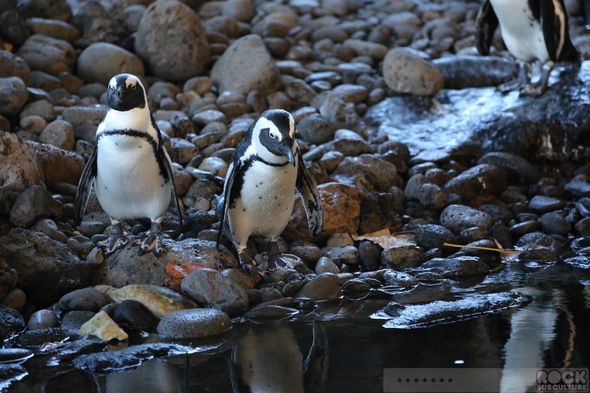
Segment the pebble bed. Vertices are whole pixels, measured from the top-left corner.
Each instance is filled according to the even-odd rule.
[[[432,96],[444,88],[462,88],[448,81],[449,59],[477,55],[474,34],[479,1],[292,0],[288,4],[242,0],[212,1],[90,1],[70,4],[64,0],[9,0],[0,5],[0,312],[0,334],[10,346],[27,346],[85,333],[107,340],[127,340],[129,329],[155,332],[163,338],[203,337],[228,331],[232,318],[283,318],[315,303],[385,288],[407,288],[475,275],[493,274],[502,267],[502,253],[451,247],[444,243],[519,250],[521,261],[585,263],[586,237],[590,235],[590,166],[571,162],[548,165],[509,153],[493,152],[480,157],[452,156],[439,150],[411,154],[407,145],[377,133],[362,120],[368,109],[389,97],[404,95]],[[172,206],[163,223],[166,236],[162,256],[139,255],[132,245],[106,258],[95,244],[109,236],[109,219],[92,196],[81,227],[73,226],[73,201],[78,181],[94,143],[96,127],[106,113],[105,94],[110,77],[126,71],[144,79],[150,107],[174,164],[176,186],[184,208],[185,225],[180,227]],[[281,250],[301,257],[305,265],[268,272],[269,282],[262,282],[241,270],[228,238],[219,251],[214,247],[219,225],[215,208],[231,156],[253,119],[269,107],[290,110],[297,124],[297,137],[305,162],[318,183],[325,210],[324,230],[318,238],[310,237],[300,199],[280,242]],[[498,84],[512,77],[517,70],[497,33],[493,58],[486,60],[502,71],[462,81],[469,86]],[[584,57],[590,52],[590,40],[576,2],[570,2],[572,39]],[[149,221],[128,221],[126,230],[135,235],[149,229]],[[261,245],[251,242],[253,254],[264,251]],[[575,239],[565,257],[560,250]]]

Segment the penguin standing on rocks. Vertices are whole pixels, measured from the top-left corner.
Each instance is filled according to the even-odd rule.
[[[520,89],[522,95],[540,95],[546,91],[550,73],[556,61],[579,61],[580,56],[570,40],[567,13],[563,0],[485,0],[476,19],[476,46],[481,55],[489,55],[494,32],[499,24],[501,28],[503,40],[509,51],[521,63],[518,78],[499,86],[498,89],[504,92]],[[542,62],[542,71],[539,79],[536,83],[530,84],[530,63],[536,60]]]
[[[218,248],[223,230],[229,229],[227,233],[236,247],[241,265],[252,274],[257,271],[253,257],[247,252],[247,241],[251,235],[262,237],[266,242],[270,265],[283,261],[278,255],[276,242],[288,223],[293,209],[296,187],[302,197],[305,210],[307,215],[310,234],[315,237],[321,232],[323,225],[323,209],[315,182],[305,166],[297,143],[294,138],[295,132],[295,124],[293,118],[287,111],[275,109],[263,112],[259,118],[251,124],[245,136],[232,157],[225,180],[223,201],[218,210],[220,221],[219,234],[217,244]]]
[[[173,195],[178,211],[180,225],[182,225],[182,217],[174,182],[171,160],[164,146],[162,136],[149,110],[146,92],[139,78],[130,74],[118,74],[110,80],[107,93],[108,110],[104,119],[99,125],[96,132],[96,143],[82,174],[75,200],[75,224],[80,225],[94,183],[99,203],[111,219],[112,233],[110,237],[99,244],[107,255],[126,245],[128,240],[121,224],[123,220],[147,217],[152,221],[151,228],[136,243],[140,245],[139,255],[151,251],[158,257],[160,250],[161,222]]]

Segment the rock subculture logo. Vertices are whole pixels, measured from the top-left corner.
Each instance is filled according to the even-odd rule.
[[[537,385],[536,390],[546,392],[588,392],[588,369],[583,369],[545,369],[537,371],[536,378]]]

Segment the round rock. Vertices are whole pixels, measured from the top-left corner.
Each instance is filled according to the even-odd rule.
[[[63,296],[58,303],[58,307],[63,311],[89,311],[98,312],[101,308],[110,303],[110,299],[106,295],[94,288],[88,287],[71,292]]]
[[[209,46],[198,14],[182,2],[174,0],[153,2],[143,14],[138,29],[134,46],[135,52],[145,62],[152,73],[157,76],[172,81],[185,81],[204,72],[209,62],[210,57]]]
[[[402,93],[408,93],[416,95],[433,95],[442,89],[444,84],[443,77],[439,71],[428,61],[411,49],[405,48],[394,48],[388,52],[383,61],[383,77],[388,87],[397,92]]]
[[[145,70],[143,64],[139,58],[132,53],[116,45],[105,42],[98,42],[89,46],[83,50],[78,59],[77,67],[78,75],[88,83],[98,82],[107,85],[113,76],[122,73],[129,73],[141,77],[145,76]]]
[[[213,309],[192,309],[188,310],[177,311],[166,315],[158,324],[157,331],[161,338],[172,339],[196,338],[218,334],[228,331],[232,325],[229,316],[223,312]]]

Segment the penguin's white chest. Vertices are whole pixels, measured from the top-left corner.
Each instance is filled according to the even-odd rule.
[[[528,5],[528,0],[490,0],[493,8],[498,18],[501,29],[503,39],[509,51],[518,59],[527,62],[538,60],[544,63],[550,59],[545,41],[541,24],[534,19],[531,11]]]
[[[288,223],[293,209],[295,194],[295,188],[297,173],[296,167],[289,164],[279,167],[269,166],[256,160],[249,169],[245,172],[243,186],[241,192],[241,198],[237,199],[235,209],[230,209],[228,216],[230,225],[234,238],[238,244],[245,245],[250,235],[257,235],[267,238],[276,239],[282,232]]]
[[[171,193],[171,187],[170,182],[165,182],[160,170],[152,145],[142,138],[124,135],[106,135],[99,138],[98,145],[96,187],[97,196],[101,205],[107,214],[113,218],[119,220],[144,217],[154,220],[164,214],[169,204]]]

